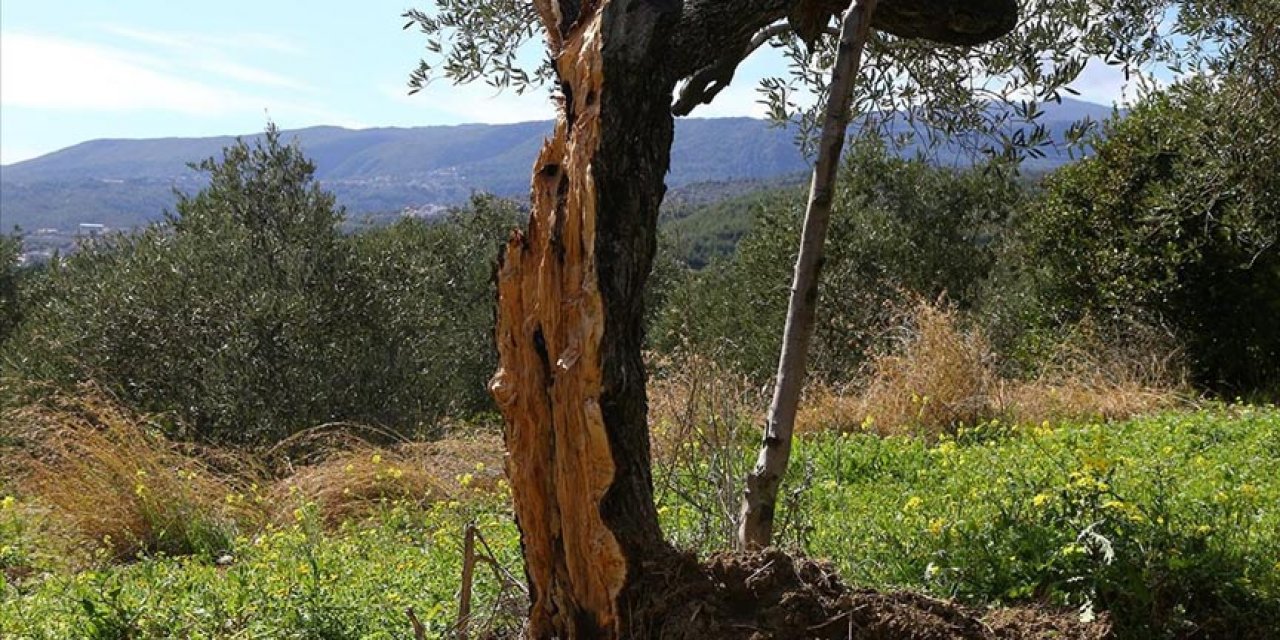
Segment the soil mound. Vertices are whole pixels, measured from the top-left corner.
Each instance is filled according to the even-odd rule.
[[[636,636],[680,640],[811,640],[827,639],[906,640],[1004,639],[1013,640],[1098,640],[1111,637],[1109,624],[1104,620],[1087,624],[1080,622],[1076,613],[1034,608],[980,609],[909,592],[883,593],[871,590],[848,588],[840,582],[830,564],[793,558],[775,549],[757,553],[719,555],[702,564],[691,556],[679,555],[669,570],[645,580],[647,593],[638,598],[648,603],[631,619],[646,629]]]

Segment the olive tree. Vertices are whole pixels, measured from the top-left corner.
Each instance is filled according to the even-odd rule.
[[[410,79],[415,88],[437,76],[523,90],[544,82],[553,85],[558,118],[532,169],[532,209],[527,228],[512,235],[499,265],[497,330],[499,366],[490,387],[506,420],[507,467],[531,593],[529,637],[625,637],[651,634],[641,611],[663,592],[660,567],[674,554],[661,533],[653,500],[643,360],[643,296],[655,249],[657,217],[670,157],[675,118],[709,102],[731,83],[739,62],[767,43],[779,43],[792,61],[792,78],[771,80],[763,87],[778,119],[795,122],[801,134],[814,131],[818,112],[793,99],[797,86],[816,93],[814,104],[825,106],[834,51],[831,23],[848,5],[842,0],[533,0],[437,0],[433,9],[405,14],[427,37],[430,54]],[[928,134],[966,143],[958,131],[1004,131],[1012,145],[1034,152],[1047,136],[1043,128],[1008,130],[1009,116],[1034,120],[1038,100],[1053,99],[1096,53],[1133,61],[1158,46],[1145,37],[1164,20],[1164,4],[1134,0],[1116,5],[1084,0],[1026,4],[1020,18],[1016,0],[885,0],[872,15],[865,69],[855,86],[851,108],[878,126],[899,118],[927,126]],[[539,64],[527,64],[526,43],[543,39],[548,54]],[[991,111],[992,99],[1020,99],[1016,109]]]

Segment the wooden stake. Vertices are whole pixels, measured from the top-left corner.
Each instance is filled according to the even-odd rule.
[[[475,544],[476,528],[473,522],[466,526],[464,537],[463,562],[459,600],[458,620],[456,625],[457,637],[463,640],[467,640],[471,615],[471,605],[475,559]]]

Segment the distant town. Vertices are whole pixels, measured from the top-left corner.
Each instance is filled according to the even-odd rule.
[[[112,228],[100,223],[81,223],[72,228],[59,228],[47,227],[21,233],[22,241],[22,251],[19,256],[19,264],[23,266],[39,265],[50,261],[57,255],[65,255],[74,251],[81,243],[101,237],[111,232]]]

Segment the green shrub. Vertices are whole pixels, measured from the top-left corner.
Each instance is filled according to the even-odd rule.
[[[1060,170],[1047,181],[1044,197],[1029,208],[1017,234],[1021,245],[1008,255],[1002,270],[1018,276],[1002,278],[993,311],[1007,314],[1005,325],[1040,325],[1039,330],[1019,334],[1020,348],[1034,355],[1034,343],[1055,327],[1069,326],[1086,317],[1121,329],[1132,323],[1168,327],[1187,351],[1199,386],[1230,395],[1274,391],[1280,376],[1280,240],[1280,137],[1280,103],[1272,91],[1253,88],[1238,77],[1188,80],[1142,102],[1124,118],[1110,124],[1093,157]]]
[[[4,344],[7,338],[14,332],[20,321],[19,280],[18,261],[21,249],[21,240],[16,236],[0,236],[0,345]]]
[[[1023,200],[1022,188],[1009,172],[997,165],[964,171],[932,167],[923,160],[903,160],[889,155],[881,143],[863,140],[851,150],[838,185],[822,270],[818,317],[809,368],[816,377],[846,381],[852,377],[879,339],[892,310],[888,303],[919,295],[932,300],[943,293],[963,310],[972,306],[994,261],[1002,229]],[[787,190],[788,198],[756,198],[758,212],[749,232],[738,245],[736,254],[691,275],[668,294],[668,303],[654,326],[654,340],[660,351],[689,351],[713,359],[762,381],[775,371],[804,209],[802,194]]]
[[[447,224],[408,221],[352,238],[339,232],[342,213],[314,180],[314,168],[297,147],[283,144],[273,127],[259,143],[228,146],[220,161],[206,160],[198,166],[210,176],[210,185],[193,197],[183,197],[165,223],[91,244],[50,269],[31,290],[27,319],[3,350],[4,374],[24,380],[49,381],[68,387],[93,379],[134,408],[150,412],[174,412],[190,430],[168,436],[219,442],[264,443],[322,423],[349,421],[381,425],[402,433],[431,432],[444,414],[487,410],[484,382],[492,369],[490,269],[499,243],[514,220],[514,208],[493,199],[477,198],[473,214],[459,213]]]
[[[364,419],[391,425],[404,424],[407,416],[468,416],[494,410],[486,385],[498,363],[492,335],[496,296],[492,279],[498,249],[512,229],[521,224],[519,211],[512,203],[489,196],[475,196],[467,209],[455,211],[445,220],[433,222],[407,218],[385,228],[364,232],[346,239],[355,254],[352,267],[360,276],[359,342],[346,348],[361,368],[355,375],[369,381],[364,407],[384,407],[385,413],[366,413]]]

